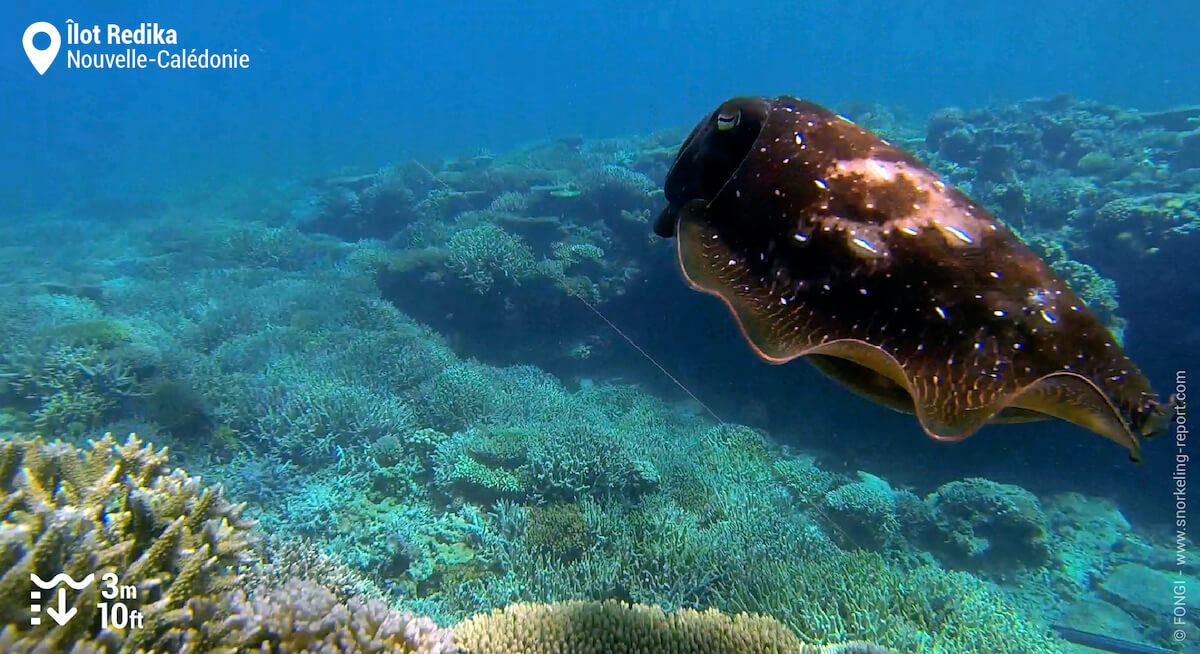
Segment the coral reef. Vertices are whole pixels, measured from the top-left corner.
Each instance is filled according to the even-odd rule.
[[[782,624],[770,617],[744,614],[729,616],[713,610],[702,612],[685,609],[669,614],[656,607],[608,601],[603,603],[585,602],[566,602],[546,605],[518,604],[471,618],[456,626],[454,632],[464,652],[475,654],[499,654],[569,652],[584,654],[612,652],[683,654],[777,653],[784,654],[886,654],[889,650],[865,643],[851,643],[820,646],[804,644]]]
[[[217,597],[238,586],[241,568],[247,564],[248,525],[241,516],[242,507],[230,505],[218,489],[205,489],[197,478],[167,468],[166,453],[131,437],[119,445],[108,435],[83,452],[62,443],[45,444],[40,440],[11,440],[0,442],[0,487],[4,492],[1,561],[6,562],[0,582],[0,623],[8,625],[0,636],[5,652],[39,645],[60,650],[75,641],[94,640],[98,647],[136,651],[140,648],[176,649],[192,627],[186,606],[196,598]],[[31,626],[25,600],[34,588],[31,573],[48,580],[62,571],[78,580],[95,573],[97,580],[110,573],[137,589],[138,607],[146,617],[144,629],[101,630],[97,606],[100,583],[91,584],[77,594],[70,608],[79,611],[66,628],[58,628],[49,620]]]
[[[248,598],[240,591],[225,597],[221,605],[195,603],[190,607],[195,618],[193,630],[205,632],[216,648],[231,651],[249,647],[265,648],[282,653],[328,652],[342,654],[451,654],[458,651],[450,632],[440,629],[431,619],[395,612],[380,600],[353,597],[343,603],[330,591],[312,582],[291,581],[285,584]],[[221,621],[214,620],[221,612],[228,615]]]
[[[835,534],[837,540],[846,547],[859,547],[871,549],[879,549],[885,546],[896,536],[900,529],[897,513],[895,493],[886,481],[878,477],[859,471],[860,481],[847,484],[825,494],[824,500],[828,515],[838,527]]]
[[[407,652],[427,654],[456,651],[450,633],[442,631],[429,619],[393,612],[380,600],[353,596],[343,600],[316,582],[290,577],[304,561],[304,574],[333,577],[337,567],[317,558],[294,557],[284,565],[259,564],[249,550],[250,524],[240,517],[241,507],[226,503],[219,488],[208,488],[178,469],[168,472],[165,452],[143,444],[134,435],[120,446],[108,435],[82,452],[66,444],[16,439],[0,443],[0,488],[5,492],[1,558],[7,565],[0,582],[0,596],[4,597],[0,646],[5,652],[234,651],[268,645],[276,652]],[[132,602],[145,618],[141,628],[102,628],[98,611],[100,581],[79,590],[70,606],[75,616],[62,628],[48,620],[31,625],[25,607],[32,588],[31,572],[48,579],[61,572],[81,580],[90,573],[100,578],[110,574],[138,590]],[[369,586],[355,581],[355,591]],[[255,589],[248,597],[242,585]]]
[[[1082,495],[1045,496],[930,465],[913,474],[888,458],[885,442],[848,439],[837,423],[861,420],[836,405],[834,422],[776,417],[796,392],[746,394],[739,366],[719,357],[706,321],[661,322],[659,283],[671,261],[647,236],[661,180],[683,135],[677,130],[626,140],[554,139],[509,152],[424,160],[323,180],[264,224],[258,215],[196,215],[119,226],[73,220],[0,226],[7,266],[0,268],[0,431],[58,435],[77,446],[107,430],[151,435],[191,471],[223,483],[220,493],[167,468],[160,449],[102,439],[79,454],[66,445],[21,440],[2,446],[4,584],[15,596],[28,591],[21,569],[82,558],[142,579],[155,626],[141,635],[99,633],[92,617],[73,621],[81,646],[255,650],[439,651],[448,648],[444,626],[472,617],[455,631],[484,651],[510,651],[541,630],[577,639],[571,625],[633,621],[658,635],[693,630],[679,651],[722,651],[731,632],[766,631],[762,647],[861,640],[907,652],[1061,652],[1046,625],[1063,608],[1080,621],[1104,620],[1161,645],[1164,635],[1116,619],[1161,610],[1136,588],[1175,570],[1172,551],[1133,526],[1110,500]],[[1200,183],[1196,111],[1149,113],[1057,98],[1008,106],[940,111],[926,125],[885,107],[860,104],[847,112],[921,155],[1014,226],[1116,331],[1146,322],[1131,311],[1151,303],[1165,259],[1192,250]],[[618,340],[572,295],[602,307],[636,341],[679,342],[667,364],[725,415],[756,427],[716,421],[616,354]],[[19,650],[47,641],[10,602],[0,649]],[[248,517],[279,539],[248,547]],[[871,653],[869,645],[849,645],[824,651]],[[248,502],[244,514],[221,498]]]
[[[937,524],[944,537],[944,545],[931,551],[951,566],[999,576],[1016,570],[1041,567],[1049,560],[1051,551],[1046,517],[1036,496],[1022,488],[979,478],[973,478],[942,485],[928,500],[936,513]]]

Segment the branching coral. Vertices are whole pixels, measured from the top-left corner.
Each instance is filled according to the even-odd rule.
[[[450,254],[448,263],[460,276],[468,281],[480,292],[486,292],[495,282],[497,277],[506,277],[514,283],[519,283],[535,273],[536,267],[533,252],[524,242],[494,224],[486,223],[460,230],[451,235],[447,244]]]
[[[32,403],[31,414],[38,429],[48,432],[80,431],[99,426],[124,399],[138,394],[140,381],[130,368],[96,343],[74,345],[52,343],[31,349],[11,352],[0,358],[0,379],[7,377],[12,392]]]
[[[239,569],[247,563],[248,525],[240,516],[242,509],[226,502],[219,489],[205,489],[198,478],[187,477],[182,471],[168,471],[165,451],[143,444],[133,435],[121,446],[108,435],[82,453],[70,446],[21,439],[0,444],[0,488],[3,492],[0,558],[8,568],[0,579],[0,623],[9,625],[0,637],[6,651],[43,647],[60,650],[75,640],[95,639],[101,646],[118,645],[128,651],[149,648],[172,649],[189,617],[184,609],[190,598],[218,595],[235,587],[240,579]],[[117,575],[121,583],[137,586],[137,608],[145,614],[145,627],[130,631],[101,630],[97,610],[99,582],[78,592],[71,607],[79,611],[66,628],[55,628],[50,620],[32,626],[26,612],[32,586],[31,572],[49,580],[61,571],[79,580],[94,572],[97,579],[110,572]]]
[[[718,605],[725,610],[760,612],[774,615],[806,640],[866,639],[885,643],[902,651],[952,652],[988,654],[1036,652],[1049,654],[1063,651],[1060,643],[1047,634],[1045,626],[1017,607],[1000,589],[973,576],[928,565],[901,572],[875,552],[844,553],[826,553],[758,562],[739,584],[726,590]]]
[[[237,652],[264,649],[280,653],[334,652],[348,654],[432,654],[456,652],[450,633],[437,628],[431,620],[392,611],[381,601],[358,595],[374,586],[302,545],[290,544],[294,552],[270,562],[257,560],[251,547],[250,524],[240,517],[242,509],[225,501],[219,488],[206,488],[180,470],[168,471],[166,453],[131,437],[121,446],[108,435],[82,452],[69,445],[30,440],[0,442],[0,512],[0,561],[5,571],[0,580],[0,651],[98,653],[158,651]],[[102,628],[98,612],[99,580],[76,592],[70,609],[78,612],[61,628],[48,619],[31,625],[27,606],[33,586],[31,572],[49,580],[61,571],[77,579],[114,573],[121,584],[135,585],[138,594],[130,603],[145,616],[141,628]],[[333,591],[317,584],[334,583]]]

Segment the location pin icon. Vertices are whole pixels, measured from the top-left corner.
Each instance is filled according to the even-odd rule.
[[[40,75],[44,75],[57,56],[61,43],[61,37],[57,29],[50,23],[42,21],[31,24],[24,33],[22,41],[25,52],[31,63]],[[34,37],[42,32],[50,37],[50,45],[44,49],[39,49],[34,46]]]

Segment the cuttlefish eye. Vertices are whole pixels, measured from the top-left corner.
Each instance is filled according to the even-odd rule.
[[[716,119],[717,129],[723,131],[730,130],[737,126],[740,118],[740,111],[735,111],[732,113],[723,112],[718,114]]]

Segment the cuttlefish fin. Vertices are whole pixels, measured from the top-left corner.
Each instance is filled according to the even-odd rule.
[[[889,378],[869,368],[850,360],[824,354],[811,354],[805,359],[826,376],[843,385],[856,394],[894,410],[911,415],[916,412],[913,400],[907,389]],[[1023,423],[1050,420],[1052,416],[1030,409],[1008,406],[997,413],[989,422],[1004,424]]]
[[[1140,441],[1111,400],[1093,382],[1079,374],[1064,371],[1045,376],[1024,388],[1007,400],[1007,405],[1033,411],[1061,419],[1097,433],[1127,448],[1133,461],[1140,461]]]
[[[1110,400],[1094,384],[1082,376],[1065,372],[1052,374],[1022,388],[998,388],[988,394],[939,377],[927,360],[913,359],[902,363],[882,347],[853,338],[831,338],[837,329],[795,303],[782,311],[778,300],[704,220],[704,202],[694,202],[681,207],[676,216],[677,252],[679,266],[690,286],[721,299],[732,312],[745,339],[759,357],[775,364],[806,356],[819,370],[862,396],[896,410],[914,413],[926,434],[938,440],[962,440],[989,422],[1026,422],[1054,416],[1093,431],[1127,448],[1136,460],[1140,444]]]

